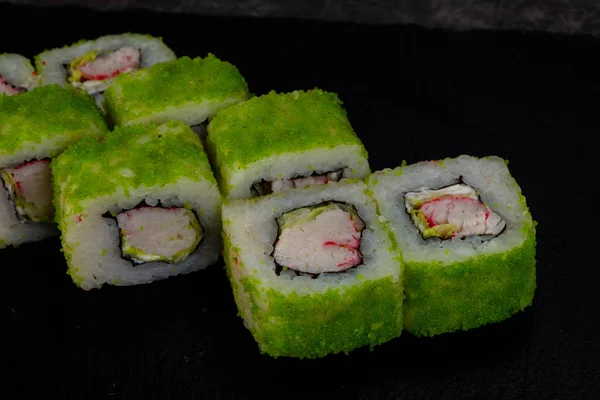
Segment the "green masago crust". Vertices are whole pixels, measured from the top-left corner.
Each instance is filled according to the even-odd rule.
[[[226,105],[237,102],[243,101],[249,98],[248,87],[243,77],[235,66],[210,54],[204,58],[196,58],[182,57],[176,60],[156,64],[146,69],[142,69],[118,76],[110,87],[106,90],[104,106],[111,121],[118,125],[124,125],[150,118],[155,114],[161,113],[183,107],[205,103]]]
[[[366,161],[367,153],[362,143],[353,130],[341,101],[336,94],[317,89],[306,91],[295,91],[291,93],[279,94],[273,91],[266,95],[254,97],[243,103],[237,104],[219,112],[211,121],[208,127],[207,149],[215,167],[215,173],[226,195],[231,188],[228,181],[231,175],[247,169],[249,165],[276,155],[288,153],[301,153],[312,150],[330,150],[342,145],[360,149],[360,153]]]
[[[225,222],[223,237],[226,269],[233,291],[239,314],[246,322],[246,326],[252,333],[262,352],[274,357],[318,358],[329,354],[346,353],[363,346],[369,346],[371,350],[376,346],[399,336],[402,329],[402,297],[401,282],[394,282],[393,277],[383,277],[376,280],[366,280],[361,284],[346,288],[333,287],[322,293],[300,295],[295,292],[285,295],[272,288],[265,287],[258,278],[247,274],[248,268],[239,261],[239,256],[228,235]]]
[[[96,137],[109,130],[100,111],[92,98],[83,91],[69,87],[65,88],[55,85],[39,86],[39,87],[18,96],[0,96],[0,164],[7,159],[19,152],[29,152],[39,146],[48,150],[49,154],[43,156],[53,157],[59,154],[69,145],[85,137],[92,136]],[[53,144],[47,149],[49,142]]]
[[[429,336],[459,330],[467,330],[503,320],[531,305],[536,287],[535,252],[535,233],[533,227],[529,232],[527,239],[521,246],[501,254],[483,255],[468,261],[453,264],[405,262],[405,291],[404,310],[405,330],[419,336]]]
[[[177,121],[172,121],[164,125],[139,125],[117,128],[99,139],[86,139],[71,147],[53,161],[51,165],[54,178],[55,202],[57,216],[61,216],[61,208],[69,206],[69,214],[84,212],[84,201],[112,194],[121,187],[127,195],[129,188],[161,186],[177,182],[182,179],[188,179],[192,181],[205,180],[217,186],[200,139],[187,125]],[[63,199],[62,205],[57,199]]]

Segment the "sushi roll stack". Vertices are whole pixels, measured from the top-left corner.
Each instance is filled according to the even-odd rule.
[[[39,78],[30,61],[22,55],[11,53],[0,54],[0,95],[6,95],[10,96],[26,92],[36,87],[39,83]]]
[[[367,180],[382,217],[398,244],[404,267],[405,287],[404,316],[405,330],[419,336],[428,336],[460,330],[466,330],[505,319],[531,304],[536,285],[535,266],[535,225],[519,186],[511,175],[504,160],[497,157],[476,158],[468,155],[437,161],[428,161],[375,173]]]
[[[15,54],[0,54],[0,248],[44,239],[60,233],[69,276],[81,289],[90,290],[106,284],[124,286],[143,284],[207,268],[222,256],[240,316],[263,352],[274,357],[314,358],[367,346],[371,348],[399,336],[404,329],[420,337],[474,328],[507,318],[531,304],[536,286],[535,225],[520,189],[502,158],[461,156],[371,172],[366,149],[354,131],[338,95],[318,89],[251,96],[246,81],[235,66],[210,54],[204,58],[177,57],[158,37],[130,33],[106,36],[43,52],[36,57],[37,72],[25,57]]]
[[[336,95],[319,90],[283,94],[271,93],[222,110],[209,124],[207,143],[224,196],[229,198],[223,208],[224,260],[240,314],[263,352],[275,357],[282,356],[313,358],[335,353],[348,352],[362,346],[375,346],[400,335],[402,328],[402,280],[392,243],[379,223],[374,204],[363,181],[370,171],[365,149],[355,134]]]
[[[60,228],[64,254],[68,263],[68,272],[77,285],[85,290],[100,288],[104,283],[126,286],[146,283],[202,269],[218,260],[221,247],[220,194],[200,139],[188,126],[178,121],[171,121],[163,125],[138,125],[118,128],[99,139],[89,138],[70,147],[52,163],[55,196],[56,218]]]
[[[196,58],[182,57],[176,60],[155,65],[147,69],[136,71],[126,75],[119,76],[106,92],[105,107],[108,117],[113,124],[122,126],[141,123],[153,123],[160,124],[170,120],[180,120],[193,127],[198,126],[214,116],[218,110],[249,99],[249,94],[246,82],[236,67],[210,54],[204,58]]]
[[[54,84],[62,85],[69,84],[84,90],[95,98],[98,105],[102,105],[104,92],[112,83],[115,77],[125,73],[152,66],[158,63],[173,60],[177,57],[172,50],[159,38],[141,34],[127,33],[123,34],[102,36],[94,40],[82,40],[74,44],[61,48],[44,51],[35,57],[35,65],[43,85]]]
[[[52,86],[41,86],[17,96],[0,96],[0,248],[44,239],[58,234],[54,221],[53,193],[51,187],[50,162],[70,145],[88,136],[97,137],[109,130],[93,99],[84,92],[77,89]]]

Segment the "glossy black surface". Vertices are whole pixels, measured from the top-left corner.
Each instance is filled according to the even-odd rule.
[[[597,39],[533,34],[483,32],[453,33],[408,27],[373,27],[286,20],[223,19],[141,13],[97,13],[75,9],[41,10],[0,6],[0,14],[16,21],[34,20],[28,35],[13,30],[9,24],[0,24],[1,51],[33,56],[40,51],[105,34],[132,31],[159,35],[180,55],[203,56],[209,51],[239,67],[255,94],[318,87],[338,93],[345,102],[351,122],[368,149],[373,170],[460,154],[481,156],[495,154],[510,160],[509,168],[523,190],[538,226],[538,287],[533,306],[507,321],[467,332],[422,339],[405,334],[371,352],[365,349],[317,360],[274,359],[262,355],[238,316],[221,263],[210,270],[138,287],[108,287],[87,293],[70,282],[57,239],[0,251],[0,363],[10,371],[1,375],[0,393],[8,399],[21,398],[35,390],[49,398],[247,398],[482,399],[595,399],[600,392],[598,373],[600,362],[598,270],[595,197],[599,170],[594,139],[600,125],[597,115],[600,86]]]

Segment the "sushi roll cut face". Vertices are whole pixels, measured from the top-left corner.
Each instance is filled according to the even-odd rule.
[[[220,253],[220,217],[221,197],[201,142],[194,132],[182,122],[173,121],[160,126],[151,124],[117,128],[99,140],[89,139],[72,146],[53,162],[52,169],[57,221],[60,227],[63,250],[68,263],[68,272],[79,287],[88,290],[101,287],[105,284],[124,286],[143,284],[178,275],[200,270],[217,261]]]
[[[141,53],[139,49],[129,46],[125,46],[115,51],[100,53],[97,51],[92,51],[74,59],[69,65],[68,72],[68,80],[72,85],[83,89],[90,94],[100,93],[106,90],[112,79],[122,73],[130,72],[140,68],[140,63]]]
[[[37,71],[41,78],[41,85],[58,84],[63,85],[68,83],[85,91],[96,99],[98,106],[102,105],[105,90],[111,85],[117,76],[125,74],[163,62],[175,59],[175,54],[160,39],[147,35],[128,33],[124,34],[103,36],[94,40],[84,40],[69,46],[45,51],[35,57]]]
[[[467,330],[505,319],[531,305],[536,285],[535,266],[535,226],[520,188],[511,176],[504,160],[497,157],[479,158],[468,156],[438,161],[430,161],[374,173],[367,181],[377,202],[382,219],[397,241],[404,265],[405,289],[404,313],[405,329],[417,335],[428,336],[460,330]]]
[[[35,88],[18,96],[0,96],[0,248],[44,239],[58,234],[54,223],[55,209],[53,202],[50,165],[52,160],[68,146],[87,136],[97,137],[109,130],[93,99],[82,91],[54,86]]]
[[[340,100],[335,94],[315,89],[308,91],[297,91],[281,94],[273,92],[221,110],[211,121],[208,127],[207,148],[215,166],[215,172],[223,193],[227,198],[240,199],[270,195],[308,186],[323,185],[345,179],[364,179],[370,172],[366,150],[353,130]]]
[[[4,95],[11,96],[27,92],[38,85],[38,76],[31,63],[27,58],[21,55],[12,53],[0,54],[0,95]]]
[[[366,186],[362,181],[346,180],[342,182],[307,187],[248,200],[235,200],[224,203],[223,212],[224,259],[236,302],[245,325],[252,333],[261,351],[275,357],[282,356],[305,358],[314,358],[341,352],[347,353],[361,346],[373,347],[400,335],[402,328],[402,273],[393,244],[379,223],[374,204],[366,192]]]
[[[114,124],[123,126],[140,123],[152,123],[161,124],[171,120],[182,121],[199,131],[205,128],[203,124],[219,110],[248,99],[249,95],[246,81],[234,65],[209,54],[206,58],[182,57],[178,59],[155,65],[149,68],[118,77],[106,92],[104,105],[109,118]]]

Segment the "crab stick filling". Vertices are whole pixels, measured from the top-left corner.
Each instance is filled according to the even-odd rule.
[[[315,206],[300,208],[286,213],[277,219],[279,227],[279,235],[275,245],[273,256],[278,265],[300,272],[315,274],[330,272],[341,272],[361,264],[362,258],[359,250],[361,237],[365,224],[359,216],[353,206],[331,202]]]
[[[126,46],[116,50],[100,54],[96,51],[89,52],[73,60],[69,66],[69,80],[75,87],[80,87],[90,94],[102,93],[107,88],[107,81],[123,73],[139,69],[141,55],[139,50],[132,47]]]
[[[421,233],[424,239],[432,237],[438,237],[442,239],[459,238],[476,235],[487,235],[496,236],[502,232],[506,225],[500,216],[492,211],[489,207],[479,200],[476,190],[465,184],[460,183],[436,190],[425,190],[405,193],[405,208],[410,215],[415,225]]]
[[[203,236],[203,229],[194,212],[183,208],[172,207],[170,208],[142,206],[130,210],[124,211],[116,215],[117,223],[120,229],[121,249],[124,257],[129,259],[136,264],[161,261],[171,263],[176,263],[184,260],[197,248]]]
[[[314,175],[306,177],[300,177],[289,179],[278,179],[271,181],[263,181],[253,185],[253,193],[258,196],[262,196],[270,194],[277,193],[292,189],[313,185],[323,185],[332,182],[338,182],[342,177],[343,170],[335,171],[320,175]]]
[[[4,94],[10,96],[14,95],[19,94],[25,91],[25,89],[14,86],[7,82],[5,78],[0,75],[0,95]]]
[[[50,159],[44,159],[40,160],[36,160],[11,168],[7,168],[0,170],[0,176],[4,185],[7,190],[10,201],[14,205],[17,218],[22,222],[48,222],[53,220],[54,214],[54,207],[52,201],[53,197],[51,184]]]

